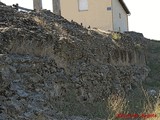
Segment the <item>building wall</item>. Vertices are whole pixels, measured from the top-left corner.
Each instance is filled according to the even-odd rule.
[[[107,7],[111,7],[111,0],[88,0],[88,10],[84,11],[79,11],[78,0],[61,0],[61,12],[62,16],[69,20],[73,20],[79,23],[84,23],[82,24],[86,27],[91,26],[92,28],[95,27],[106,31],[109,30],[113,30],[112,25],[113,25],[112,20],[112,12],[111,10],[107,10]]]
[[[128,16],[123,8],[120,3],[119,0],[112,0],[112,4],[113,16],[113,30],[116,31],[125,32],[123,31],[128,31]],[[120,13],[121,17],[120,19],[119,15]]]

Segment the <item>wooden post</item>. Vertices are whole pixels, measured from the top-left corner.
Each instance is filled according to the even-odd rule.
[[[53,13],[57,15],[61,15],[61,11],[60,0],[52,0],[53,6]]]
[[[42,0],[33,0],[33,7],[36,11],[40,11],[42,8]]]

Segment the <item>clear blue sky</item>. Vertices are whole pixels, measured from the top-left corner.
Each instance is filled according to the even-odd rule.
[[[160,0],[124,0],[126,4],[131,12],[131,16],[129,16],[129,30],[131,31],[135,31],[143,33],[145,37],[152,39],[160,40]],[[28,8],[33,8],[33,4],[32,1],[34,0],[0,0],[3,2],[7,4],[7,5],[11,5],[17,3],[21,6]],[[43,0],[43,8],[46,9],[52,9],[52,0]]]

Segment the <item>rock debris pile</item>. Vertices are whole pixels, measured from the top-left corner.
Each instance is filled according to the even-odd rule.
[[[61,120],[59,119],[68,120],[89,120],[83,116],[89,115],[93,119],[98,116],[94,116],[97,111],[91,111],[96,108],[95,104],[105,100],[110,94],[114,94],[125,95],[132,91],[135,87],[145,79],[149,71],[145,64],[145,56],[144,52],[147,43],[145,38],[141,34],[133,32],[119,33],[114,32],[108,33],[102,33],[101,31],[92,29],[87,29],[73,21],[71,22],[46,10],[43,10],[39,12],[24,12],[15,10],[15,9],[0,2],[0,84],[0,119],[5,120]],[[91,107],[86,107],[88,105]]]

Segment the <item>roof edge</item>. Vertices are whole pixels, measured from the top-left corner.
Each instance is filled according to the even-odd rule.
[[[127,14],[130,15],[131,14],[128,8],[124,2],[123,0],[119,0],[120,3]]]

